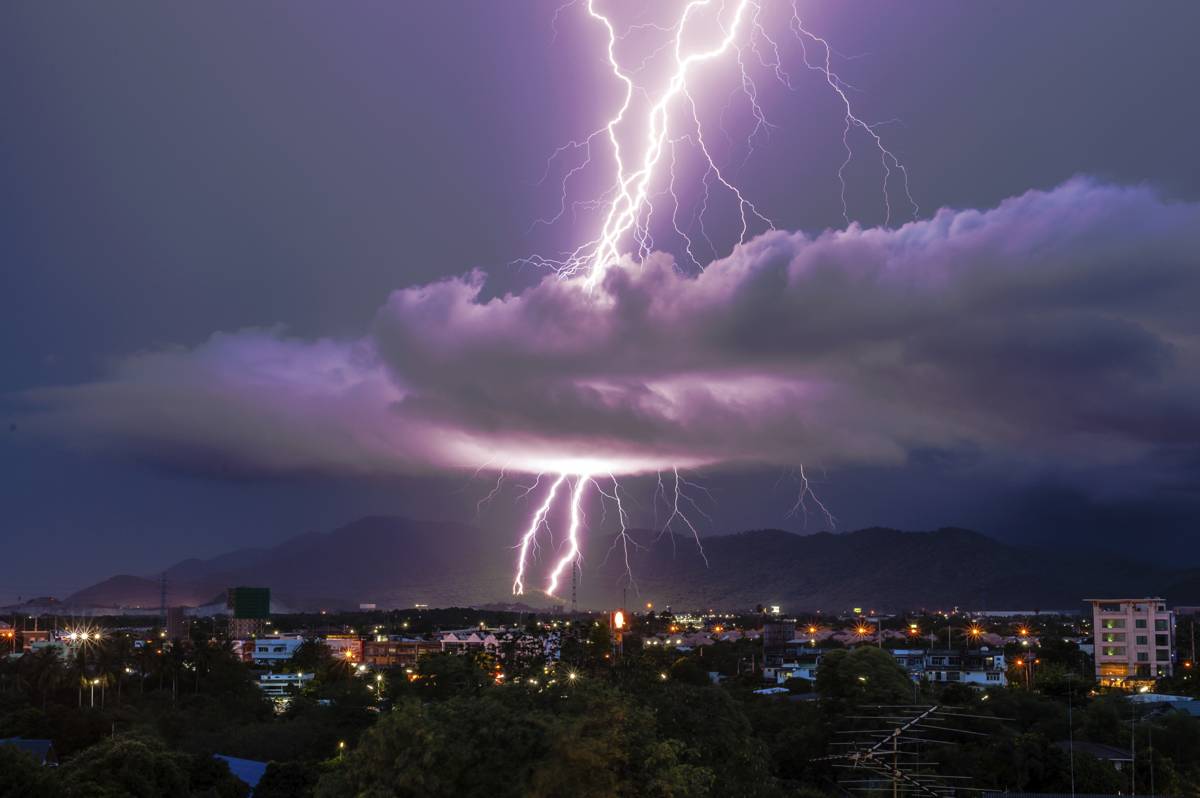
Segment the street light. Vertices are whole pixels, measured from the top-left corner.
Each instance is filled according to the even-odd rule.
[[[1026,688],[1031,690],[1031,678],[1034,665],[1040,664],[1040,658],[1026,659],[1019,658],[1014,662],[1019,668],[1023,668],[1025,673]]]

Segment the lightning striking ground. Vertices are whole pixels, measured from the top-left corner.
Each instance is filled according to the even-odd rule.
[[[579,211],[599,212],[598,232],[569,251],[555,255],[532,255],[519,262],[548,268],[590,293],[599,287],[609,269],[620,266],[623,259],[639,264],[657,248],[653,230],[656,197],[670,200],[670,231],[677,237],[687,261],[699,271],[704,268],[689,229],[696,227],[714,259],[721,254],[705,224],[714,190],[727,196],[737,209],[737,245],[752,235],[776,228],[772,221],[736,184],[727,168],[723,169],[710,146],[694,80],[703,64],[729,59],[737,68],[735,96],[743,97],[753,125],[746,137],[743,164],[754,154],[756,142],[776,130],[763,107],[755,74],[757,68],[791,92],[797,83],[785,66],[784,48],[769,32],[759,0],[687,0],[673,24],[642,23],[620,30],[597,0],[572,0],[556,10],[552,24],[557,38],[559,16],[582,2],[588,17],[604,31],[607,68],[621,89],[621,99],[609,119],[587,135],[556,148],[547,161],[542,183],[564,161],[555,214],[534,223],[552,225],[569,215],[577,223]],[[581,566],[581,533],[586,521],[584,506],[590,486],[601,503],[614,503],[621,528],[609,553],[620,546],[631,583],[630,547],[639,545],[628,535],[628,521],[614,469],[602,468],[593,472],[558,472],[520,539],[514,594],[524,593],[527,572],[537,551],[539,532],[546,530],[563,486],[567,484],[567,534],[556,549],[544,592],[554,595],[567,571]],[[837,170],[844,221],[850,225],[846,171],[854,156],[854,131],[867,136],[879,158],[886,227],[893,219],[892,182],[898,178],[914,219],[920,210],[909,189],[908,170],[877,132],[883,123],[866,122],[856,113],[847,93],[852,87],[833,70],[834,48],[802,23],[798,0],[793,0],[788,28],[800,51],[800,63],[831,89],[842,109],[844,159]],[[687,530],[700,546],[700,532],[689,513],[705,513],[684,489],[699,488],[674,469],[670,488],[659,475],[653,504],[662,501],[668,510],[660,535],[678,527]],[[680,148],[686,147],[699,158],[701,195],[689,222],[681,225]],[[571,185],[586,172],[604,168],[596,148],[604,146],[611,160],[612,175],[599,195],[573,200]],[[817,496],[801,466],[798,496],[788,515],[806,514],[811,501],[832,526],[836,520]],[[625,65],[618,53],[631,34],[650,32],[666,37]],[[641,78],[659,57],[668,57],[668,68],[658,83]],[[595,475],[607,473],[613,490],[605,490]],[[541,474],[521,495],[528,496],[541,485]],[[502,477],[481,504],[499,493]]]

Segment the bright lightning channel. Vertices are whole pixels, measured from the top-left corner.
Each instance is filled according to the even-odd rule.
[[[641,263],[656,248],[650,225],[654,215],[655,179],[666,178],[666,194],[672,201],[671,226],[692,264],[702,269],[693,240],[679,223],[680,193],[676,185],[677,146],[687,144],[703,159],[702,200],[693,218],[715,258],[718,254],[704,225],[712,186],[718,186],[735,200],[740,222],[739,245],[753,232],[774,229],[774,224],[723,172],[710,150],[697,101],[688,83],[698,65],[732,54],[737,68],[738,90],[744,97],[754,124],[746,140],[746,160],[753,154],[755,140],[773,129],[762,106],[746,52],[773,78],[789,90],[795,90],[794,78],[785,69],[780,46],[763,23],[763,5],[755,0],[689,0],[673,25],[641,24],[620,31],[594,0],[586,0],[587,15],[605,30],[607,67],[623,89],[621,102],[608,121],[581,140],[574,140],[556,149],[546,163],[546,178],[557,159],[581,151],[584,158],[567,169],[561,181],[558,213],[539,222],[552,224],[578,209],[601,210],[602,222],[596,235],[570,251],[554,257],[533,255],[522,262],[550,268],[592,293],[624,256]],[[603,502],[615,503],[621,527],[610,553],[621,545],[630,581],[630,537],[617,479],[610,471],[611,491],[602,488],[594,473],[561,473],[551,482],[520,540],[513,594],[523,594],[540,531],[546,530],[564,484],[567,488],[568,530],[548,577],[545,592],[553,597],[568,569],[578,568],[581,561],[581,531],[585,523],[584,503],[591,485]],[[853,157],[852,134],[857,129],[869,138],[880,159],[885,226],[891,223],[894,208],[889,192],[894,173],[900,174],[905,197],[914,219],[920,210],[910,193],[907,168],[883,141],[877,129],[884,123],[868,123],[856,114],[846,91],[852,87],[832,69],[834,50],[827,40],[809,30],[802,22],[798,0],[793,0],[789,29],[799,45],[804,68],[817,74],[836,96],[843,111],[842,141],[846,157],[837,169],[844,221],[850,223],[845,172]],[[661,499],[669,510],[663,533],[678,525],[690,531],[699,546],[700,532],[685,509],[704,513],[684,489],[697,487],[674,469],[670,489],[659,474],[654,507]],[[593,199],[570,200],[570,183],[593,165],[593,145],[606,140],[611,153],[614,173],[607,189]],[[667,40],[631,66],[624,66],[617,54],[620,45],[634,30],[652,30],[669,35]],[[670,49],[671,67],[664,84],[652,90],[634,80],[655,57]],[[812,501],[830,525],[836,521],[815,494],[802,467],[798,475],[799,495],[789,514],[807,513],[807,502]],[[714,12],[707,21],[721,32],[715,43],[695,48],[687,44],[694,27],[704,24],[704,12]],[[634,105],[643,96],[648,104],[640,133]],[[629,153],[621,142],[626,138],[643,142],[640,152]],[[555,11],[554,25],[562,12],[582,1],[572,0]],[[499,493],[503,470],[498,481],[481,505]],[[541,484],[542,474],[522,495],[528,495]],[[635,125],[633,136],[624,135],[628,125]]]

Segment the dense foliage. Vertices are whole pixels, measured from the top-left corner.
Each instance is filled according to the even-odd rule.
[[[886,651],[869,644],[827,653],[815,684],[792,679],[789,696],[756,695],[763,682],[749,672],[761,645],[751,640],[712,644],[687,653],[642,644],[633,633],[618,648],[603,625],[588,624],[564,638],[560,660],[501,661],[496,655],[423,656],[417,667],[365,673],[332,656],[322,644],[305,645],[287,667],[315,671],[317,678],[282,710],[261,695],[254,672],[223,644],[203,640],[133,647],[129,639],[113,635],[65,660],[51,650],[0,661],[0,737],[50,738],[63,764],[46,769],[15,748],[0,746],[0,796],[107,798],[111,796],[244,796],[246,788],[213,753],[270,762],[255,795],[333,798],[400,796],[728,796],[767,797],[835,795],[837,772],[826,758],[872,705],[940,702],[965,708],[961,741],[928,752],[940,773],[972,777],[975,786],[1050,792],[1105,793],[1130,792],[1132,773],[1077,751],[1072,762],[1066,741],[1089,741],[1136,750],[1138,791],[1200,797],[1200,721],[1180,712],[1140,710],[1122,695],[1101,693],[1069,667],[1078,651],[1049,643],[1040,655],[1043,666],[1031,683],[980,692],[959,684],[939,690],[912,682]],[[1196,688],[1184,676],[1162,687],[1185,693]]]

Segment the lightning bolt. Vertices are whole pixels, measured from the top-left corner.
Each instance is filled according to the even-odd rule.
[[[543,502],[534,513],[530,525],[522,537],[519,546],[519,553],[517,570],[512,589],[515,596],[524,593],[524,576],[531,548],[535,543],[537,532],[546,523],[548,515],[553,505],[554,499],[560,487],[566,479],[566,475],[562,474],[552,484]]]
[[[567,551],[561,556],[557,564],[550,574],[546,593],[551,596],[555,595],[562,573],[568,566],[576,568],[580,555],[579,534],[583,518],[582,503],[585,489],[591,482],[590,475],[581,474],[577,476],[571,496],[570,509],[570,519],[567,533],[566,544]]]
[[[727,193],[736,205],[740,226],[736,243],[743,243],[752,232],[774,229],[773,221],[750,200],[720,166],[707,141],[697,100],[689,83],[699,65],[731,55],[737,70],[738,92],[745,98],[753,126],[747,135],[743,165],[755,151],[755,141],[775,129],[761,104],[753,68],[760,68],[787,90],[796,91],[796,81],[786,68],[783,47],[769,32],[760,0],[689,0],[672,26],[646,22],[621,31],[595,0],[586,0],[587,15],[605,32],[607,68],[622,89],[622,99],[609,119],[586,136],[558,147],[547,160],[543,183],[560,157],[581,152],[562,176],[557,211],[534,224],[552,224],[581,209],[602,211],[598,233],[572,250],[552,256],[533,255],[518,261],[552,269],[564,277],[579,277],[585,289],[594,290],[609,269],[627,255],[639,263],[656,248],[652,228],[656,180],[665,180],[673,203],[670,224],[692,266],[702,269],[693,241],[678,221],[679,201],[676,146],[687,142],[701,158],[703,198],[694,216],[707,243],[712,243],[704,226],[712,185]],[[898,177],[914,219],[920,210],[911,193],[907,167],[885,144],[878,128],[895,120],[870,123],[857,114],[847,92],[853,88],[833,68],[834,47],[803,24],[798,1],[793,0],[788,28],[798,44],[803,67],[818,74],[842,106],[842,141],[845,157],[837,168],[843,219],[850,224],[846,170],[854,158],[853,132],[865,133],[879,157],[886,227],[894,216],[892,184]],[[605,141],[611,154],[613,175],[608,187],[593,199],[571,200],[570,183],[594,164],[594,146]],[[633,30],[650,30],[666,34],[666,40],[628,68],[622,64],[617,48]],[[669,69],[662,86],[641,86],[635,79],[660,52],[671,51]],[[698,28],[707,23],[721,31],[715,43],[699,47],[688,47]],[[555,11],[555,36],[559,15],[582,0],[573,0]],[[636,100],[646,97],[645,114]]]
[[[775,228],[771,219],[747,198],[714,156],[691,80],[700,65],[730,56],[736,68],[737,87],[721,114],[721,131],[735,150],[723,123],[733,97],[743,96],[752,124],[745,140],[744,165],[754,153],[756,143],[775,129],[762,105],[755,70],[761,70],[791,92],[798,84],[785,66],[784,49],[768,30],[760,0],[687,0],[673,24],[639,23],[621,30],[594,0],[571,0],[557,9],[551,25],[557,38],[560,14],[582,3],[590,20],[598,24],[605,34],[604,52],[608,70],[621,88],[621,100],[608,120],[585,136],[567,142],[550,153],[540,184],[548,180],[560,161],[565,162],[554,213],[533,223],[552,225],[583,210],[599,212],[598,232],[573,249],[552,255],[532,255],[517,262],[551,269],[591,293],[623,258],[640,263],[656,249],[653,227],[656,198],[670,198],[670,230],[683,243],[683,252],[697,271],[704,268],[689,232],[695,226],[714,259],[720,255],[705,223],[714,192],[726,194],[738,208],[738,245],[755,233]],[[898,178],[914,219],[920,210],[911,193],[907,168],[885,143],[878,129],[891,121],[868,123],[856,112],[848,94],[854,88],[833,69],[834,47],[803,24],[797,0],[792,2],[788,29],[799,46],[802,67],[817,74],[837,99],[842,112],[842,143],[846,155],[837,169],[843,218],[850,225],[846,171],[854,156],[855,131],[869,138],[879,159],[886,227],[894,216],[892,188]],[[604,510],[606,501],[615,505],[620,528],[608,555],[621,547],[631,583],[630,548],[638,545],[628,534],[628,520],[616,475],[608,473],[611,491],[592,473],[559,473],[532,515],[520,542],[514,594],[523,594],[528,567],[564,484],[568,486],[566,535],[549,575],[545,593],[553,596],[568,568],[579,567],[588,488],[594,489]],[[691,534],[707,564],[693,512],[708,517],[687,491],[704,488],[685,479],[676,467],[667,483],[659,473],[653,504],[656,518],[660,501],[668,511],[660,535],[679,527]],[[681,222],[679,148],[685,145],[699,157],[701,195],[688,221]],[[591,199],[572,199],[572,181],[598,164],[597,148],[607,146],[613,174],[605,189]],[[619,46],[635,31],[662,34],[667,38],[626,67],[618,55]],[[798,473],[799,493],[787,516],[807,515],[811,502],[832,526],[836,521],[815,493],[802,465]],[[653,61],[669,52],[669,68],[661,84],[639,85],[639,77]],[[503,472],[495,487],[481,502],[481,506],[499,493]],[[520,496],[527,496],[540,486],[542,474]],[[688,42],[707,35],[708,44],[693,45]]]

